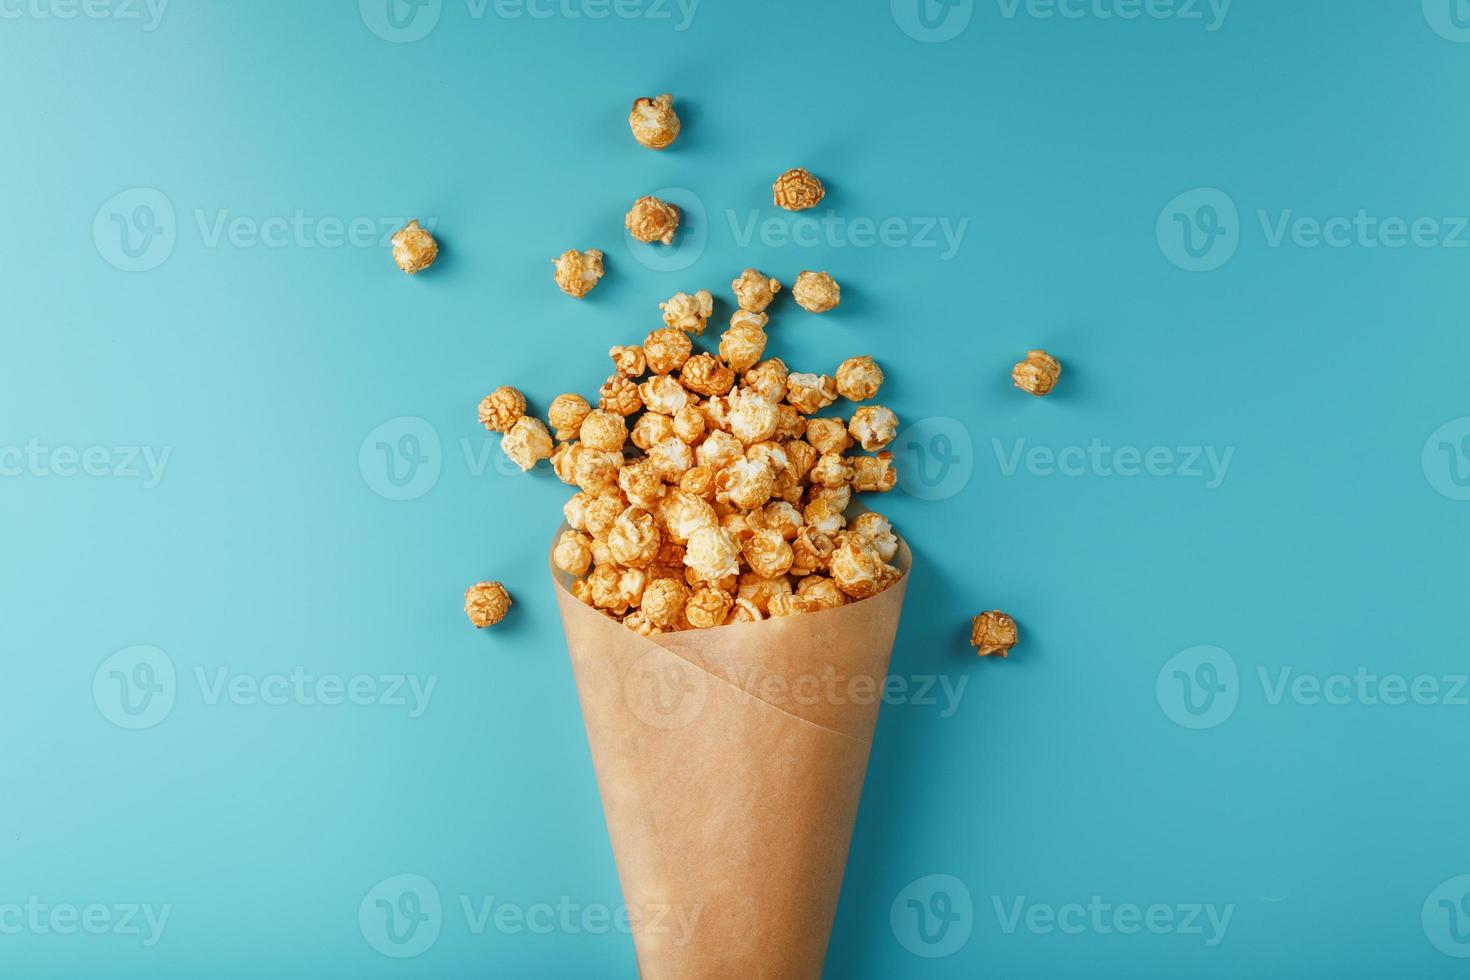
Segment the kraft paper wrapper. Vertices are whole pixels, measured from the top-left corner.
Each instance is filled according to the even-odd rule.
[[[640,974],[644,980],[810,980],[820,978],[912,559],[903,543],[895,562],[905,577],[880,595],[833,610],[762,622],[644,638],[575,599],[568,591],[569,578],[553,568],[557,596],[623,894],[631,915]]]

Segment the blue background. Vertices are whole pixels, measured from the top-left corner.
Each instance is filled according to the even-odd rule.
[[[30,463],[0,478],[4,681],[0,688],[0,903],[173,905],[164,936],[0,934],[0,972],[15,977],[633,977],[628,936],[469,930],[458,899],[617,905],[621,900],[544,559],[566,490],[548,473],[506,476],[474,407],[497,384],[519,385],[540,410],[563,389],[594,395],[610,344],[638,342],[672,291],[726,285],[750,264],[790,281],[803,268],[828,268],[846,287],[843,307],[820,319],[778,304],[771,351],[808,371],[871,352],[889,374],[883,399],[907,421],[947,417],[898,446],[908,482],[941,431],[968,479],[879,501],[918,554],[893,673],[966,684],[957,711],[907,701],[883,709],[826,972],[838,977],[1461,976],[1422,909],[1438,884],[1468,871],[1463,705],[1273,702],[1258,673],[1462,675],[1469,510],[1421,451],[1439,426],[1468,414],[1465,248],[1272,245],[1259,216],[1464,216],[1470,47],[1438,33],[1418,4],[1237,1],[1224,19],[1043,17],[988,0],[948,11],[958,35],[935,44],[888,2],[701,2],[686,26],[677,7],[632,4],[637,17],[508,16],[445,0],[435,29],[411,44],[379,37],[354,2],[173,2],[154,31],[138,20],[52,17],[66,0],[37,0],[0,18],[3,92],[0,445],[169,449],[163,480],[60,475]],[[770,180],[795,164],[826,177],[840,219],[967,222],[958,250],[864,243],[856,229],[821,234],[815,246],[740,238],[746,221],[771,219]],[[445,255],[430,273],[403,277],[380,245],[210,243],[218,214],[259,222],[300,212],[312,218],[434,221]],[[1234,905],[1226,936],[1005,931],[995,904],[1089,902]],[[208,700],[195,671],[261,678],[300,667],[313,674],[436,677],[429,708]],[[1233,448],[1225,480],[1003,467],[1018,438],[1033,445]],[[358,925],[358,905],[379,881],[405,872],[427,877],[445,902],[439,940],[411,960],[380,956]],[[650,269],[623,243],[622,214],[638,194],[685,187],[705,206],[707,243],[684,271]],[[143,731],[116,726],[92,682],[111,654],[141,644],[164,651],[178,678],[172,713]],[[1208,272],[1185,272],[1156,224],[1172,198],[1217,187],[1239,208],[1230,260]],[[921,959],[889,910],[909,883],[938,873],[959,879],[974,910],[957,953]],[[1223,648],[1237,669],[1234,713],[1206,729],[1185,728],[1166,661],[1201,644]],[[159,191],[173,209],[176,241],[152,270],[124,272],[104,203],[135,187]],[[426,493],[398,501],[361,447],[375,427],[404,417],[428,422]],[[633,97],[675,93],[686,134],[663,155],[638,148],[624,122]],[[553,288],[549,259],[571,246],[606,250],[609,276],[582,304]],[[998,606],[1018,617],[1023,641],[1009,661],[977,660],[966,644],[969,615]],[[482,577],[505,580],[517,604],[501,628],[476,633],[460,611],[462,589]],[[1010,388],[1009,366],[1036,345],[1066,364],[1056,395],[1034,400]]]

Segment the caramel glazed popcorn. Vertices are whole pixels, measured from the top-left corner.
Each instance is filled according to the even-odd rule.
[[[731,284],[739,304],[713,352],[697,350],[692,336],[702,335],[714,312],[711,293],[679,294],[661,305],[665,326],[648,334],[641,345],[611,348],[612,370],[594,405],[575,393],[560,394],[549,406],[548,425],[525,413],[524,400],[514,388],[500,388],[480,406],[485,427],[504,433],[502,449],[523,471],[548,458],[557,476],[578,491],[563,507],[568,529],[555,544],[553,563],[574,578],[569,589],[579,599],[644,636],[823,611],[879,594],[902,576],[893,563],[900,544],[888,520],[876,511],[847,516],[855,493],[889,492],[898,479],[888,447],[899,429],[896,413],[878,404],[862,405],[844,419],[830,409],[839,399],[866,403],[878,395],[884,374],[870,356],[850,357],[830,375],[791,372],[779,358],[765,357],[768,309],[782,287],[778,281],[750,268]]]

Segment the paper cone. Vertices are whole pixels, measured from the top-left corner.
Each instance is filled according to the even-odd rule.
[[[567,591],[568,578],[554,570],[559,604],[609,831],[643,980],[815,980],[821,973],[912,558],[903,544],[895,563],[906,573],[900,581],[876,597],[833,610],[768,621],[644,638],[580,602]]]

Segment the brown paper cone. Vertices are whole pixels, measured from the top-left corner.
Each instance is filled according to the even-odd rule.
[[[834,610],[757,623],[644,638],[580,602],[567,591],[567,577],[557,572],[557,595],[608,826],[643,980],[815,980],[821,973],[911,561],[906,544],[895,560],[905,577],[881,595]]]

